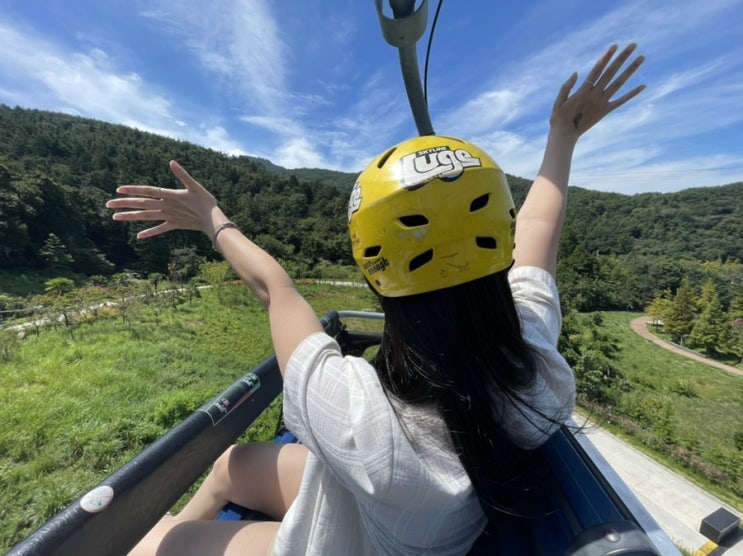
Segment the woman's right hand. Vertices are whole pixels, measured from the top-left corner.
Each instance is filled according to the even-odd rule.
[[[636,48],[636,44],[630,44],[615,57],[617,50],[616,45],[610,47],[601,57],[586,76],[586,80],[571,94],[579,76],[575,72],[561,87],[554,104],[550,118],[550,129],[543,161],[538,174],[517,216],[514,256],[514,266],[535,266],[546,270],[555,276],[556,272],[559,241],[566,213],[567,191],[573,152],[579,137],[609,114],[639,94],[646,86],[640,85],[615,99],[613,98],[644,61],[644,56],[638,56],[621,71]]]
[[[601,57],[586,76],[585,81],[571,94],[573,87],[577,84],[578,74],[574,73],[562,86],[556,98],[550,118],[551,131],[556,132],[565,137],[571,137],[575,140],[610,113],[629,101],[645,89],[645,85],[638,86],[614,100],[615,95],[644,62],[645,57],[641,55],[632,60],[623,71],[619,73],[638,45],[631,43],[614,58],[618,50],[616,45],[612,45]]]

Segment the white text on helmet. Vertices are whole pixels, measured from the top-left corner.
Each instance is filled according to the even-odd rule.
[[[348,221],[350,222],[352,216],[354,212],[358,211],[361,203],[362,198],[361,193],[361,189],[358,179],[355,183],[350,196],[348,210]]]
[[[465,149],[452,150],[447,146],[441,146],[410,154],[401,158],[402,172],[401,181],[404,188],[414,190],[435,179],[453,180],[459,177],[465,168],[482,166],[481,161]]]

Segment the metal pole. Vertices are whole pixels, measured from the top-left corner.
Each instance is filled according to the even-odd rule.
[[[398,48],[401,68],[408,98],[419,135],[435,135],[423,91],[417,57],[416,44],[425,31],[427,25],[428,1],[424,0],[416,11],[415,6],[415,0],[388,0],[393,11],[393,18],[387,17],[383,12],[382,0],[375,0],[377,12],[384,38],[391,45]]]

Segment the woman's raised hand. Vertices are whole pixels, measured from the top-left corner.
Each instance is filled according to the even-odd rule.
[[[579,87],[570,95],[579,78],[576,72],[561,86],[550,117],[551,128],[562,135],[577,138],[614,110],[626,103],[644,90],[645,85],[638,86],[616,99],[612,99],[620,89],[636,71],[645,60],[644,56],[637,56],[620,74],[619,72],[638,45],[631,43],[614,58],[617,49],[617,45],[612,45],[595,64]]]
[[[107,208],[117,210],[112,219],[119,221],[162,221],[158,225],[145,229],[137,234],[137,238],[142,239],[158,235],[175,229],[196,230],[212,235],[213,225],[212,213],[218,208],[216,199],[200,184],[195,180],[175,161],[170,161],[170,169],[184,187],[184,189],[175,189],[163,188],[147,185],[123,185],[117,188],[117,193],[128,196],[111,200],[106,203]]]

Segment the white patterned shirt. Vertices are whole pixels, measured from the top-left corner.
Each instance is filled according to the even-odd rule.
[[[359,357],[343,356],[337,343],[325,333],[317,333],[304,340],[289,360],[284,379],[284,408],[286,424],[310,450],[299,493],[282,522],[274,546],[274,555],[351,556],[380,555],[465,555],[487,523],[469,479],[451,445],[444,421],[436,412],[422,408],[397,406],[404,429],[369,362]],[[510,281],[525,341],[536,352],[537,377],[526,396],[528,404],[564,422],[571,416],[574,402],[575,386],[572,370],[555,349],[562,321],[556,284],[550,274],[536,267],[518,267],[509,272]],[[523,448],[534,448],[545,441],[557,425],[533,413],[527,418],[515,409],[506,413],[509,435]]]

